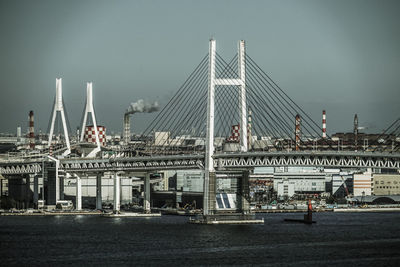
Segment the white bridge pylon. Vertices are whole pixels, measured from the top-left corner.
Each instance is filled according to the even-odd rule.
[[[64,156],[69,154],[71,153],[70,144],[67,126],[66,121],[63,104],[62,91],[62,79],[57,77],[56,82],[56,94],[53,112],[52,115],[51,125],[50,130],[48,144],[50,148],[53,136],[55,123],[57,112],[60,112],[64,132],[64,136],[67,148],[67,149],[63,154]]]
[[[93,97],[92,82],[88,82],[87,85],[87,94],[85,110],[81,130],[80,142],[83,142],[85,130],[88,114],[89,113],[91,113],[91,116],[95,133],[96,144],[98,146],[90,152],[87,156],[88,157],[93,157],[101,150],[100,145],[99,134],[97,126],[95,114],[93,104]]]
[[[211,38],[209,46],[209,57],[208,80],[208,91],[207,114],[206,146],[205,168],[204,191],[204,215],[210,214],[209,200],[210,186],[210,173],[215,172],[213,163],[214,145],[214,134],[215,102],[215,86],[239,86],[239,103],[240,125],[240,146],[241,152],[247,152],[248,149],[247,144],[247,123],[246,100],[245,73],[245,41],[243,40],[239,41],[238,48],[238,78],[234,79],[221,79],[217,78],[215,73],[216,67],[216,41]]]

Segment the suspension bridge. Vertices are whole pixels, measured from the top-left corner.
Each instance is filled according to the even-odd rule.
[[[89,157],[71,157],[70,153],[82,143],[83,133],[78,143],[70,144],[63,106],[61,88],[61,80],[57,80],[57,90],[49,141],[50,146],[53,138],[53,126],[57,111],[61,114],[65,139],[61,148],[49,155],[50,150],[43,150],[38,154],[27,156],[3,157],[0,162],[0,174],[7,178],[43,175],[47,168],[55,168],[56,180],[61,179],[67,175],[77,176],[110,172],[120,176],[132,172],[142,172],[149,173],[164,170],[199,169],[204,171],[204,215],[212,215],[215,210],[215,187],[216,173],[223,171],[251,170],[256,167],[286,166],[313,167],[400,169],[400,117],[384,131],[366,145],[358,144],[358,140],[346,146],[325,133],[323,129],[281,88],[271,78],[246,52],[245,41],[239,41],[237,54],[231,60],[226,60],[216,52],[216,40],[210,40],[209,52],[204,57],[176,93],[141,134],[111,153],[101,153],[105,148],[100,145],[98,134],[96,129],[96,149],[89,153]],[[91,112],[95,124],[94,110],[90,83],[85,113]]]

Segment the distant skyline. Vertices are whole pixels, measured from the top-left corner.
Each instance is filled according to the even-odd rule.
[[[79,126],[86,96],[86,82],[93,81],[94,105],[98,123],[107,127],[107,132],[122,132],[123,115],[130,103],[143,99],[150,102],[157,101],[161,109],[174,94],[208,51],[208,40],[212,37],[217,40],[217,52],[229,60],[236,52],[237,40],[246,39],[246,51],[281,88],[318,123],[321,123],[323,108],[327,113],[327,133],[352,131],[354,114],[358,114],[359,126],[365,127],[367,132],[381,132],[400,116],[400,34],[400,1],[348,0],[327,1],[315,0],[257,1],[109,1],[93,0],[73,1],[47,0],[27,1],[0,0],[0,132],[15,133],[19,125],[25,133],[28,126],[28,112],[33,109],[35,116],[35,131],[47,131],[55,94],[56,78],[63,78],[63,95],[72,131]],[[144,130],[157,113],[147,114],[136,114],[132,119],[132,132],[139,133]]]

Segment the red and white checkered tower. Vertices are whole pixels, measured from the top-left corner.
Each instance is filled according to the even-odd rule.
[[[90,152],[87,156],[88,157],[93,157],[101,150],[100,146],[99,129],[97,126],[96,119],[94,111],[93,103],[92,84],[93,83],[89,82],[87,84],[87,99],[86,104],[83,121],[81,129],[81,134],[80,141],[83,142],[84,140],[84,135],[87,133],[87,139],[87,140],[84,141],[89,141],[89,128],[94,135],[93,138],[91,133],[90,135],[91,136],[90,140],[94,139],[96,144],[97,144],[97,147]],[[87,121],[88,113],[91,113],[91,117],[92,119],[93,125],[87,128],[88,132],[87,132],[86,131],[86,125]]]
[[[238,142],[239,144],[240,140],[240,125],[238,124],[236,125],[232,125],[231,128],[231,135],[228,139],[229,142]]]
[[[85,127],[84,136],[84,140],[85,142],[97,144],[96,136],[96,132],[94,126],[95,125],[89,125]],[[106,127],[104,126],[98,125],[97,128],[97,132],[99,137],[99,141],[102,147],[106,145]]]
[[[323,110],[322,115],[322,138],[324,138],[325,140],[326,136],[326,112],[327,111]]]

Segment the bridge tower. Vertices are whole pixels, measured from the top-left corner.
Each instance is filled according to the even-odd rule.
[[[49,135],[48,146],[50,147],[51,145],[54,129],[56,118],[57,113],[58,111],[61,115],[62,123],[64,132],[64,136],[67,148],[67,149],[63,154],[63,155],[67,155],[71,152],[68,132],[65,115],[64,110],[62,95],[62,80],[63,79],[60,78],[56,79],[56,94],[54,106],[51,123],[50,131]]]
[[[96,144],[98,146],[90,152],[87,156],[87,157],[91,157],[95,156],[97,152],[101,151],[100,145],[100,141],[99,134],[97,126],[95,114],[93,104],[93,97],[92,82],[88,82],[87,85],[87,94],[86,103],[83,120],[81,130],[80,142],[82,142],[84,138],[85,131],[85,127],[87,122],[88,113],[92,114],[91,115],[92,120],[95,133]]]
[[[211,38],[209,45],[209,55],[208,78],[208,91],[207,114],[206,145],[205,172],[204,187],[204,205],[203,210],[204,215],[210,215],[214,213],[215,208],[216,176],[213,163],[214,145],[214,126],[215,104],[215,90],[216,86],[238,86],[239,90],[239,110],[241,127],[240,128],[240,146],[241,152],[247,152],[248,148],[247,137],[247,123],[246,100],[245,75],[245,41],[239,41],[238,50],[238,78],[234,79],[220,79],[216,77],[215,68],[216,70],[216,41]]]

